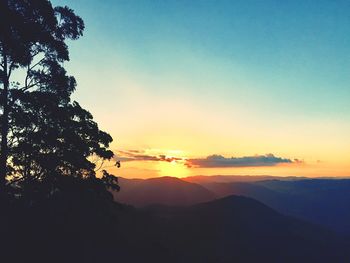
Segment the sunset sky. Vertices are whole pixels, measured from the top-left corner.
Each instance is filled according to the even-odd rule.
[[[102,129],[110,133],[114,139],[112,147],[123,166],[114,173],[123,177],[187,176],[204,174],[209,175],[220,174],[320,176],[350,176],[350,2],[346,0],[282,1],[275,0],[257,1],[189,1],[83,0],[55,0],[53,5],[69,5],[84,19],[86,26],[84,37],[69,44],[71,61],[66,64],[67,70],[77,78],[78,86],[74,98],[92,113]]]

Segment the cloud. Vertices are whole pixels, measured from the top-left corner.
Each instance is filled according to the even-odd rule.
[[[153,155],[145,154],[144,152],[136,150],[130,150],[126,151],[117,151],[118,155],[114,158],[122,162],[139,161],[161,161],[170,162],[177,161],[181,161],[185,160],[183,158],[173,157],[169,157],[165,155],[161,154],[162,155]]]
[[[270,166],[274,166],[280,164],[285,164],[298,163],[303,162],[295,158],[294,160],[285,158],[277,157],[272,154],[267,154],[265,155],[260,155],[241,157],[235,157],[227,158],[221,155],[211,155],[205,158],[187,159],[185,163],[187,167],[209,168],[228,167],[255,167]]]
[[[145,151],[137,150],[128,150],[126,151],[117,151],[117,155],[115,156],[115,160],[123,162],[142,161],[167,162],[176,162],[181,163],[190,168],[209,168],[242,167],[262,167],[275,166],[281,164],[301,164],[304,162],[299,159],[290,159],[286,158],[278,157],[272,154],[259,155],[240,157],[232,157],[228,158],[221,155],[214,154],[206,157],[198,158],[184,158],[169,156],[162,154],[149,154]]]

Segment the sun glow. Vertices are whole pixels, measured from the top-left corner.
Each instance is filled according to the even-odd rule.
[[[185,166],[183,162],[181,162],[173,160],[174,161],[168,162],[159,162],[157,166],[157,167],[159,171],[159,175],[162,176],[182,177],[185,177],[190,175],[190,173],[189,169]]]

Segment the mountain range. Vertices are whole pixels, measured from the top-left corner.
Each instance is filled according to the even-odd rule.
[[[231,195],[235,195],[249,197],[255,199],[283,214],[295,217],[309,222],[327,227],[341,234],[350,235],[350,179],[314,179],[299,177],[248,176],[196,176],[184,178],[164,177],[146,179],[132,179],[120,178],[121,191],[112,193],[116,201],[132,205],[138,207],[145,207],[158,204],[169,206],[188,206],[218,199]]]
[[[142,180],[120,179],[121,191],[113,194],[118,202],[114,202],[111,195],[97,195],[88,188],[70,188],[52,198],[33,203],[23,209],[23,203],[13,203],[1,212],[0,224],[7,227],[1,228],[0,243],[1,251],[0,262],[79,262],[94,263],[98,262],[159,263],[220,263],[245,262],[350,262],[350,238],[346,232],[338,231],[336,226],[318,223],[321,209],[329,218],[341,215],[340,210],[346,218],[350,202],[338,200],[347,200],[349,182],[340,180],[329,181],[294,178],[284,179],[260,178],[223,178],[219,176],[211,178],[188,178],[182,179],[165,177]],[[336,221],[342,228],[346,228],[345,219]],[[119,198],[124,198],[129,205],[122,204]],[[231,195],[230,191],[234,191],[240,195]],[[294,213],[299,216],[290,216],[287,212]],[[247,197],[249,193],[257,198]],[[256,199],[265,199],[265,203]]]
[[[189,206],[173,207],[158,205],[149,206],[145,208],[135,210],[136,215],[125,214],[119,221],[119,231],[116,240],[124,258],[128,259],[128,262],[189,262],[193,263],[240,262],[345,262],[348,258],[345,241],[333,232],[323,227],[319,226],[281,214],[258,201],[250,198],[239,196],[229,196],[217,200]],[[134,253],[136,247],[138,252]]]

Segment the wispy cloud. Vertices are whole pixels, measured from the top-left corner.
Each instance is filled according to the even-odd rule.
[[[143,151],[135,150],[130,150],[126,151],[117,151],[117,155],[115,158],[123,162],[138,161],[163,161],[167,162],[180,161],[184,161],[184,159],[183,158],[175,157],[170,157],[163,154],[155,155],[151,155],[147,154]]]
[[[280,164],[286,164],[299,163],[303,162],[297,159],[292,159],[277,157],[272,154],[268,154],[264,155],[260,155],[240,157],[232,157],[228,158],[221,155],[211,155],[205,158],[187,159],[185,163],[187,167],[211,168],[220,167],[255,167],[270,166],[274,166]]]

